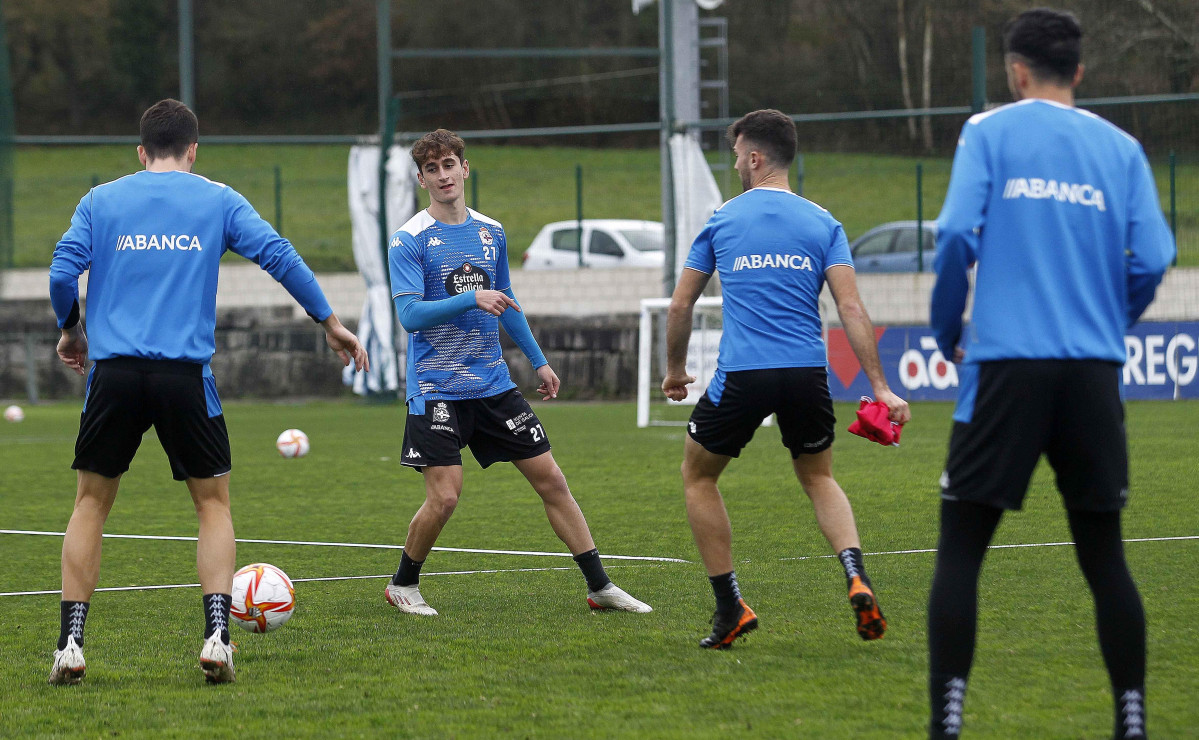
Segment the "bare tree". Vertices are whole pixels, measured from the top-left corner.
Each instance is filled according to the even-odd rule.
[[[910,77],[907,59],[907,40],[905,4],[905,0],[897,0],[897,19],[898,57],[900,70],[902,95],[905,108],[910,110],[914,107],[912,99]],[[909,117],[907,123],[909,138],[914,141],[917,137],[916,123],[915,118]]]
[[[922,88],[921,103],[923,108],[927,109],[931,107],[931,90],[933,29],[931,0],[924,0],[924,29],[922,67]],[[933,151],[933,138],[930,116],[924,115],[921,120],[924,150],[929,152]]]

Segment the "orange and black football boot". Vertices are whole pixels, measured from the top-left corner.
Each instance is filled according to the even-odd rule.
[[[738,611],[728,616],[723,616],[718,612],[714,613],[712,633],[707,637],[702,639],[699,644],[701,648],[716,649],[728,649],[736,639],[744,636],[758,627],[758,620],[756,615],[743,599],[738,599]]]
[[[853,576],[848,593],[848,597],[857,619],[857,632],[863,640],[875,640],[883,637],[887,627],[885,618],[879,607],[874,593],[869,585],[859,576]]]

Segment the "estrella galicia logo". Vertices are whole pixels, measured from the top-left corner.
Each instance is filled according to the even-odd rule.
[[[451,272],[445,279],[445,288],[448,295],[453,296],[469,291],[482,290],[487,290],[491,288],[491,278],[484,268],[465,262],[461,267]]]
[[[493,236],[486,226],[480,226],[478,233],[480,240],[483,245],[490,246],[493,244]]]

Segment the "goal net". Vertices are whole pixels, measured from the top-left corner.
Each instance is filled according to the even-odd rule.
[[[719,345],[722,333],[722,297],[699,297],[694,308],[692,329],[687,356],[687,372],[696,378],[696,382],[688,386],[688,397],[682,402],[671,401],[662,394],[660,387],[666,368],[666,319],[670,298],[651,298],[641,300],[639,337],[637,427],[685,425],[691,409],[702,395],[716,370]]]

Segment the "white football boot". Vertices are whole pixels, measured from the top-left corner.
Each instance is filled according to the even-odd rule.
[[[436,610],[429,606],[421,594],[417,585],[403,586],[388,583],[385,589],[385,597],[387,601],[401,612],[427,616],[433,616],[439,614]]]
[[[49,678],[49,685],[74,685],[80,683],[85,674],[86,667],[82,649],[76,643],[73,635],[69,635],[66,646],[60,650],[55,650],[52,668]]]
[[[230,683],[235,681],[235,672],[233,658],[233,645],[222,642],[221,631],[217,630],[205,641],[200,656],[200,666],[209,683]]]
[[[649,605],[634,598],[618,587],[614,583],[610,583],[598,591],[589,593],[587,599],[589,605],[592,609],[601,610],[616,610],[640,613],[646,613],[654,611]]]

